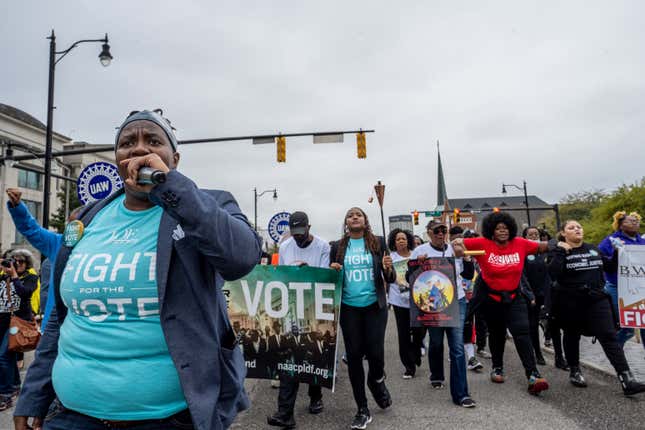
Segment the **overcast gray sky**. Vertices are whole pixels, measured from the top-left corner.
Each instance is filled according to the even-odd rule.
[[[386,183],[385,216],[433,208],[436,202],[436,140],[440,141],[449,198],[499,195],[502,182],[528,183],[529,192],[553,203],[568,193],[596,188],[611,189],[643,177],[642,127],[645,122],[645,2],[639,1],[389,1],[243,1],[233,2],[73,1],[57,2],[24,0],[5,3],[0,21],[0,102],[23,109],[45,122],[47,84],[48,34],[54,27],[60,50],[79,39],[109,36],[115,61],[106,69],[97,62],[100,45],[79,46],[57,65],[55,129],[77,140],[111,144],[115,128],[132,109],[162,107],[175,126],[180,139],[301,131],[373,128],[377,131],[367,137],[368,159],[357,160],[354,136],[347,136],[343,145],[313,145],[308,138],[287,140],[287,164],[276,164],[274,145],[253,146],[248,142],[184,146],[180,169],[203,187],[231,190],[250,220],[253,216],[253,189],[279,188],[276,203],[266,194],[259,202],[259,225],[265,225],[271,215],[281,210],[309,212],[314,232],[328,239],[337,239],[345,211],[355,204],[365,209],[378,232],[378,205],[367,201],[377,180]]]

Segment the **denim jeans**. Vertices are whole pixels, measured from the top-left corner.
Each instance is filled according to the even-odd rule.
[[[95,418],[81,414],[65,408],[57,398],[50,407],[43,426],[43,430],[106,430],[117,427],[112,427]],[[187,412],[179,416],[177,415],[163,420],[153,421],[132,426],[127,428],[131,430],[194,430],[192,423],[188,422],[190,418],[186,416]]]
[[[618,295],[617,286],[610,282],[606,282],[605,287],[605,291],[611,296],[612,302],[614,309],[615,314],[618,318],[619,313],[618,304]],[[634,328],[620,328],[617,333],[616,337],[621,347],[623,347],[626,341],[634,337]],[[645,349],[645,329],[640,329],[640,333],[643,345]]]
[[[0,344],[0,396],[6,396],[10,395],[19,388],[21,384],[19,371],[17,366],[16,353],[8,350],[8,339],[9,335],[7,330],[4,335]]]
[[[431,382],[444,382],[444,366],[443,355],[444,333],[445,333],[448,341],[450,364],[450,390],[452,399],[455,404],[460,404],[462,400],[469,397],[467,381],[467,372],[465,355],[463,341],[463,328],[466,309],[466,300],[463,298],[459,300],[459,306],[460,318],[458,327],[429,327],[428,329],[430,340],[428,357],[430,370],[430,378]]]

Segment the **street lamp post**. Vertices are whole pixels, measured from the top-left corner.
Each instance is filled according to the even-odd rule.
[[[72,44],[68,49],[61,51],[56,51],[56,37],[53,29],[49,38],[50,42],[48,84],[48,96],[45,153],[44,159],[45,159],[43,199],[43,220],[42,225],[46,230],[49,226],[50,186],[51,175],[53,124],[54,96],[55,68],[56,64],[72,50],[81,43],[99,42],[103,44],[99,58],[101,63],[105,68],[109,65],[113,57],[110,52],[107,33],[103,39],[88,39],[80,40]]]
[[[257,204],[258,198],[267,193],[272,192],[273,192],[273,198],[275,201],[278,197],[277,193],[277,189],[272,189],[266,190],[258,194],[257,189],[258,188],[254,188],[254,227],[256,232],[258,231],[258,227],[257,226],[258,222],[257,217]]]
[[[526,181],[523,181],[523,186],[521,187],[517,185],[513,184],[503,184],[502,187],[502,194],[506,194],[507,192],[506,188],[507,186],[511,186],[516,188],[524,193],[524,202],[526,210],[527,220],[528,225],[530,226],[531,224],[530,212],[529,207],[527,191],[527,186]]]

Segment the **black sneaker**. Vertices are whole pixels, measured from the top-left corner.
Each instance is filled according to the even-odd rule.
[[[584,388],[588,387],[585,379],[581,372],[580,368],[577,366],[572,366],[570,370],[570,380],[571,384],[577,387]]]
[[[475,356],[472,356],[468,361],[468,362],[467,366],[468,370],[477,371],[483,369],[483,365],[479,362]]]
[[[642,383],[634,379],[633,374],[629,371],[620,372],[618,376],[625,396],[631,396],[640,393],[645,392],[645,384]]]
[[[406,379],[411,379],[415,376],[415,372],[412,370],[408,369],[407,368],[402,376],[402,378],[408,380]]]
[[[435,389],[443,389],[444,387],[444,383],[440,381],[431,381],[431,386]]]
[[[382,409],[385,409],[392,405],[392,400],[389,392],[384,382],[385,376],[379,381],[381,382],[371,381],[368,377],[367,385],[371,392],[377,405]]]
[[[360,408],[355,416],[353,421],[351,425],[351,429],[366,429],[367,425],[372,421],[372,417],[368,408],[364,407],[365,408]]]
[[[322,399],[317,399],[319,400],[311,400],[309,406],[309,413],[312,414],[318,414],[322,412],[324,408],[324,405]]]
[[[11,408],[12,407],[14,402],[12,401],[11,396],[0,396],[0,411],[3,411]]]
[[[566,360],[562,357],[557,357],[555,360],[555,367],[563,370],[568,371],[570,370],[569,366]]]
[[[268,425],[279,427],[286,429],[294,429],[296,425],[293,415],[287,417],[277,413],[272,416],[267,417],[267,421]]]
[[[542,354],[536,354],[536,364],[542,366],[546,365],[546,362]]]
[[[464,408],[472,408],[476,406],[476,402],[472,399],[468,397],[466,397],[460,402],[460,406]]]

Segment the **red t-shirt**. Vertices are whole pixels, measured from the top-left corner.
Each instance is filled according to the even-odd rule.
[[[468,238],[464,239],[464,243],[467,250],[483,250],[487,253],[485,255],[475,256],[481,269],[481,275],[484,280],[492,290],[503,291],[512,291],[518,288],[521,277],[526,256],[537,253],[539,244],[538,242],[531,241],[518,237],[511,240],[504,246],[501,246],[492,240],[481,237],[477,238]]]

